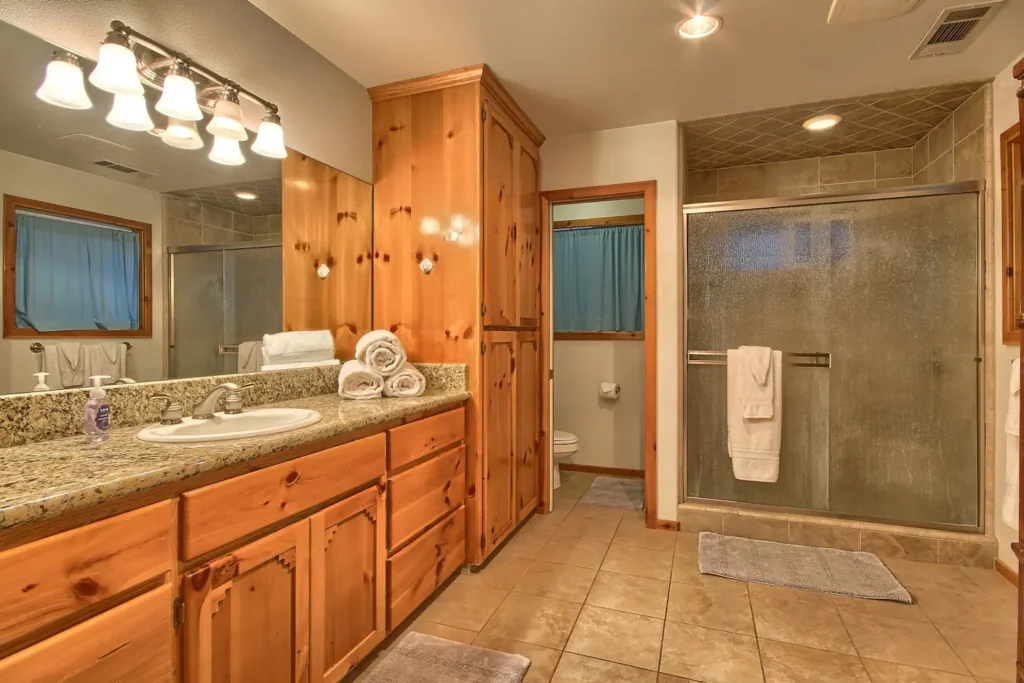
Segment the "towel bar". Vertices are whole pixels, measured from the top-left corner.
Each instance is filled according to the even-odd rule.
[[[796,352],[792,353],[784,352],[783,357],[787,365],[798,367],[812,367],[831,368],[831,354],[820,352]],[[687,351],[687,365],[712,365],[725,366],[727,354],[721,351]]]
[[[44,350],[44,346],[39,342],[34,342],[29,347],[30,351],[34,353],[42,353]],[[125,346],[129,352],[132,348],[132,344],[129,342],[122,342]]]

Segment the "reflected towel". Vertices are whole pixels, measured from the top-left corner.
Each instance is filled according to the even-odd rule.
[[[380,398],[383,391],[384,381],[382,377],[368,368],[365,364],[357,360],[350,360],[343,364],[339,376],[339,394],[342,398],[359,400],[364,399]]]
[[[44,348],[42,366],[40,371],[47,372],[50,376],[45,380],[50,389],[57,390],[65,388],[61,380],[60,373],[59,357],[56,345],[45,345]]]
[[[425,377],[411,363],[407,362],[397,372],[384,380],[384,395],[388,397],[418,397],[424,393],[426,386]]]
[[[399,371],[403,366],[407,359],[406,353],[399,339],[392,333],[386,330],[374,330],[363,336],[357,343],[355,353],[356,359],[362,362],[370,369],[383,377],[388,377]]]
[[[782,424],[782,379],[781,366],[782,355],[780,351],[772,351],[773,385],[772,418],[744,418],[743,392],[745,384],[752,376],[745,353],[737,349],[729,349],[727,353],[727,405],[728,449],[732,461],[734,476],[739,480],[773,483],[778,480]]]
[[[59,379],[63,388],[83,387],[85,383],[84,365],[82,361],[82,344],[74,342],[61,342],[56,345],[57,366]]]
[[[285,370],[317,367],[336,366],[341,364],[337,358],[329,360],[302,362],[290,363],[268,364],[262,365],[259,369],[263,371]]]
[[[298,331],[264,335],[263,340],[263,351],[264,365],[321,361],[335,358],[335,349],[333,336],[329,330],[318,330],[316,331]]]
[[[238,347],[237,356],[237,371],[240,373],[249,373],[259,371],[263,362],[263,343],[260,341],[241,342]]]
[[[83,373],[85,377],[104,375],[110,378],[105,384],[115,383],[120,379],[126,376],[126,362],[127,348],[123,342],[102,342],[84,345],[83,351],[85,367]]]
[[[1012,528],[1017,529],[1019,525],[1019,507],[1020,427],[1020,372],[1019,359],[1013,359],[1010,365],[1009,400],[1004,428],[1006,441],[1005,464],[1005,475],[1006,487],[1002,504],[1001,515],[1003,522]]]

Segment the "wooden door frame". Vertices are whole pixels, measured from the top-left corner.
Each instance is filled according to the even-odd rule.
[[[547,513],[552,471],[552,437],[549,427],[553,420],[551,412],[552,370],[552,311],[548,310],[551,299],[553,226],[551,214],[553,205],[635,198],[642,198],[644,202],[644,364],[644,408],[644,479],[645,521],[648,528],[662,527],[676,529],[677,522],[661,522],[657,516],[656,410],[656,353],[656,231],[657,181],[635,182],[541,192],[542,262],[541,327],[542,368],[549,370],[548,376],[542,383],[543,454],[542,459],[542,512]]]

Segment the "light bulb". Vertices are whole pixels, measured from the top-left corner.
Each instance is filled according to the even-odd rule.
[[[251,147],[253,152],[270,158],[283,159],[287,157],[287,152],[283,139],[283,130],[280,124],[280,118],[275,111],[268,111],[259,126],[256,139]]]
[[[676,30],[679,37],[686,39],[699,39],[711,35],[720,29],[722,25],[722,18],[712,15],[705,15],[699,14],[678,24]]]
[[[97,63],[89,77],[90,83],[104,91],[117,95],[142,95],[144,90],[138,74],[136,58],[126,37],[115,31],[110,31],[101,46]]]
[[[199,135],[194,121],[185,121],[173,118],[169,118],[166,130],[161,136],[164,143],[172,147],[189,150],[199,149],[203,147],[204,143]]]
[[[165,77],[162,94],[155,107],[157,111],[171,118],[189,121],[202,121],[203,115],[197,103],[195,83],[188,77],[188,68],[181,64],[175,63]]]
[[[76,110],[89,109],[93,106],[84,86],[84,76],[76,56],[62,51],[55,51],[52,59],[47,66],[45,79],[42,85],[35,93],[37,98],[52,105]]]
[[[215,135],[211,150],[208,156],[210,160],[221,164],[234,166],[245,164],[245,159],[241,152],[238,140],[233,140]]]
[[[424,236],[435,236],[441,233],[440,221],[436,218],[428,216],[421,219],[420,230]]]
[[[114,104],[105,121],[117,127],[133,131],[149,131],[154,128],[154,124],[149,115],[144,95],[126,95],[116,94],[114,98]]]
[[[213,117],[207,127],[207,131],[216,136],[236,141],[245,141],[249,137],[242,123],[242,113],[237,93],[227,87],[216,104]]]

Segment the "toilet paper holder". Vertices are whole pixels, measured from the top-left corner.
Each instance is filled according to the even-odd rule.
[[[617,383],[601,382],[599,389],[599,394],[600,398],[611,400],[616,400],[619,398],[621,390],[620,385]]]

